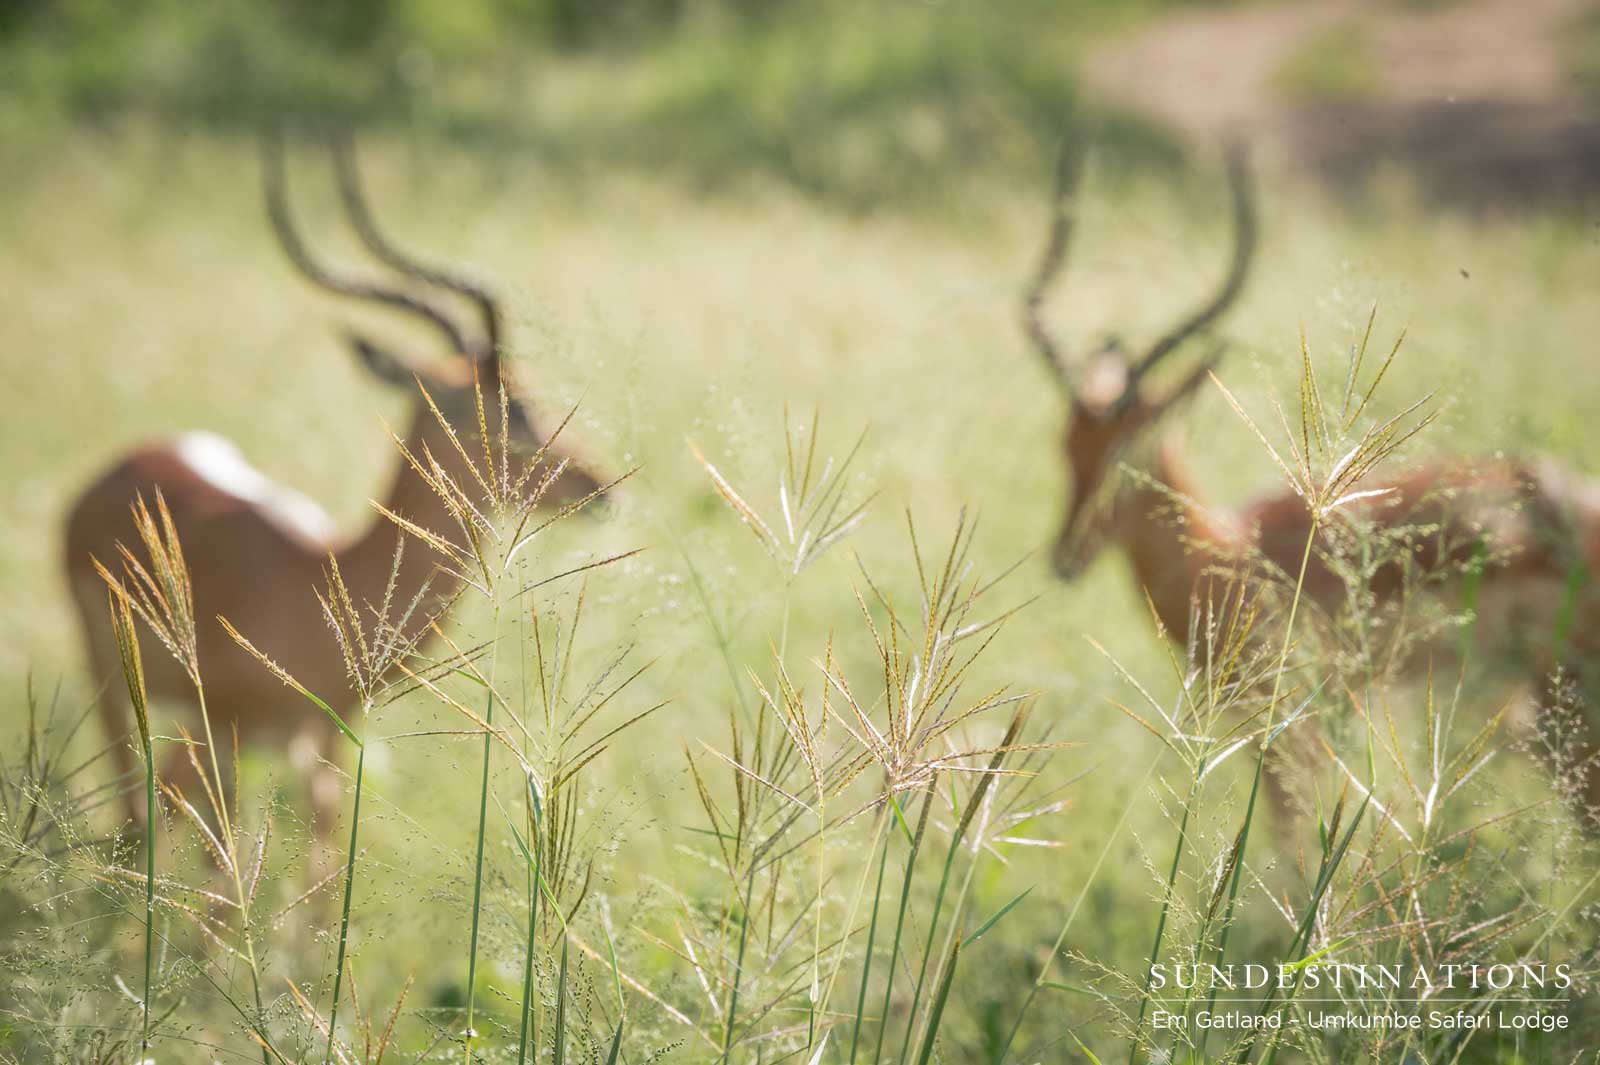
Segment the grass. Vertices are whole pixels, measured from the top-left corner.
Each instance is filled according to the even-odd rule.
[[[461,145],[519,145],[580,170],[599,157],[649,173],[672,170],[709,189],[772,177],[811,195],[863,209],[912,195],[931,182],[961,185],[979,160],[1004,173],[1079,118],[1076,57],[1094,35],[1133,25],[1170,3],[1018,0],[983,7],[886,4],[867,10],[841,0],[763,5],[762,14],[715,2],[667,6],[646,34],[610,33],[582,48],[541,36],[525,5],[495,13],[496,0],[389,8],[360,41],[344,41],[335,26],[319,26],[309,7],[274,9],[235,0],[200,7],[166,2],[122,10],[51,0],[57,16],[20,20],[17,31],[0,37],[0,133],[27,141],[67,120],[114,124],[131,116],[237,135],[290,116],[314,126],[333,121],[429,134]],[[1096,121],[1099,137],[1169,164],[1177,156],[1170,138],[1137,119],[1112,114]],[[330,5],[330,21],[361,8]]]
[[[1573,82],[1580,92],[1591,100],[1600,94],[1600,19],[1592,12],[1583,12],[1567,28],[1568,32],[1562,58]]]
[[[578,584],[556,586],[520,630],[489,601],[464,603],[450,631],[460,647],[504,641],[494,684],[524,716],[555,669],[571,680],[603,674],[622,646],[657,661],[629,690],[637,709],[673,700],[597,761],[559,820],[503,745],[481,776],[483,735],[403,737],[463,729],[461,715],[419,691],[382,709],[361,732],[361,816],[334,836],[331,888],[297,906],[310,877],[290,855],[319,845],[295,829],[297,786],[277,757],[245,751],[244,806],[277,790],[285,839],[264,880],[267,1011],[305,1041],[290,1057],[323,1059],[329,1040],[282,989],[285,976],[354,1038],[376,1007],[410,992],[394,1041],[412,1052],[458,1036],[469,1001],[489,1054],[561,1035],[609,1049],[626,1010],[628,1061],[681,1040],[680,1059],[700,1060],[768,1024],[804,1031],[808,1018],[769,984],[817,990],[816,1015],[856,1010],[859,1061],[880,1044],[896,1060],[987,1060],[1016,1032],[1032,1060],[1127,1050],[1161,902],[1170,897],[1163,949],[1201,958],[1227,929],[1229,958],[1326,948],[1297,925],[1387,844],[1328,770],[1322,831],[1307,829],[1305,868],[1256,837],[1241,862],[1238,920],[1209,912],[1251,785],[1231,762],[1186,803],[1194,772],[1167,762],[1146,794],[1139,773],[1159,744],[1106,702],[1128,684],[1081,636],[1087,631],[1163,701],[1173,696],[1168,657],[1114,551],[1073,587],[1059,586],[1038,553],[1059,517],[1058,408],[1016,326],[1016,302],[1042,232],[1045,172],[923,196],[901,208],[845,212],[776,180],[709,197],[693,181],[623,172],[580,181],[534,152],[483,157],[420,139],[368,144],[376,208],[412,243],[469,261],[506,284],[515,310],[510,346],[549,420],[580,404],[567,435],[616,473],[642,462],[607,520],[570,519],[551,529],[543,558],[553,570],[647,546],[589,581],[581,641],[570,638]],[[94,469],[133,439],[198,426],[226,431],[269,473],[310,492],[354,528],[395,461],[378,417],[397,420],[403,399],[367,383],[328,334],[346,311],[304,290],[276,255],[257,203],[252,145],[223,135],[182,137],[135,123],[110,136],[63,134],[1,172],[0,287],[11,294],[4,371],[16,414],[0,424],[0,451],[16,475],[2,523],[0,695],[22,712],[26,676],[65,678],[64,706],[88,700],[54,556],[58,516]],[[1444,414],[1410,452],[1546,448],[1576,468],[1600,466],[1600,434],[1590,428],[1580,339],[1600,326],[1587,233],[1560,215],[1471,220],[1430,214],[1392,188],[1349,210],[1287,180],[1267,186],[1260,265],[1227,330],[1244,344],[1220,372],[1247,411],[1298,388],[1302,329],[1318,365],[1341,365],[1375,298],[1411,338],[1383,386],[1384,416],[1437,385]],[[818,717],[819,659],[861,689],[885,672],[851,588],[873,604],[865,619],[888,631],[863,569],[912,628],[966,504],[977,520],[959,535],[979,571],[1022,564],[995,592],[997,608],[1033,598],[963,680],[963,692],[1038,691],[1029,726],[1088,746],[1052,758],[1063,809],[1015,831],[1059,847],[996,841],[974,861],[942,797],[923,825],[924,792],[844,825],[845,799],[816,802],[810,863],[768,872],[743,849],[726,864],[679,745],[687,740],[719,809],[784,810],[786,802],[706,751],[708,746],[745,765],[800,769],[750,672],[781,707],[780,666]],[[1200,213],[1218,185],[1178,191],[1154,177],[1115,184],[1091,173],[1073,271],[1051,313],[1074,341],[1105,327],[1147,337],[1210,282],[1225,251],[1224,221]],[[1277,486],[1277,469],[1219,394],[1203,394],[1180,423],[1203,484],[1227,501]],[[776,486],[801,482],[808,448],[840,465],[865,427],[838,518],[872,496],[850,535],[798,568]],[[1519,847],[1506,872],[1518,884],[1550,884],[1532,940],[1573,948],[1562,907],[1582,907],[1583,875]],[[122,921],[91,924],[92,946],[40,943],[86,963],[82,987],[104,989],[106,971],[137,972],[143,885]],[[209,1037],[235,1032],[218,996],[198,988],[184,1004]],[[161,876],[194,876],[205,864],[179,824]],[[1527,761],[1508,756],[1489,771],[1507,796],[1534,796]],[[1283,928],[1254,877],[1288,882],[1297,922]],[[1394,740],[1397,758],[1415,754],[1419,714],[1397,703]],[[595,872],[572,932],[561,922],[584,880],[571,854],[595,854]],[[772,543],[752,535],[705,464],[768,526]],[[303,180],[310,216],[331,231],[331,189]],[[1491,713],[1468,692],[1459,714],[1462,744]],[[1417,852],[1460,863],[1465,844],[1443,834]],[[489,802],[481,878],[470,813]],[[472,984],[465,938],[476,909],[482,944]],[[835,1028],[823,1062],[849,1056],[847,1030]],[[758,972],[752,959],[798,957],[810,965]],[[176,932],[156,905],[155,956]],[[626,976],[690,1017],[676,1024]],[[1407,794],[1400,771],[1385,769],[1386,798]],[[577,825],[572,852],[552,828]],[[913,511],[917,553],[900,511]]]
[[[1363,26],[1355,21],[1331,27],[1309,38],[1290,55],[1275,74],[1276,87],[1288,98],[1303,103],[1355,103],[1372,97],[1379,91],[1380,71],[1373,56],[1371,43]]]

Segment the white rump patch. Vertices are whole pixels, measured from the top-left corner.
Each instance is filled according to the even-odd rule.
[[[305,537],[319,541],[331,540],[336,530],[335,523],[323,508],[304,495],[273,481],[250,464],[237,446],[227,439],[211,432],[191,432],[180,437],[176,444],[177,455],[191,470],[214,487],[250,504],[276,523]]]

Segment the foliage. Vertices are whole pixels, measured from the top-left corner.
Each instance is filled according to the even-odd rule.
[[[868,13],[836,0],[819,3],[696,4],[675,0],[613,0],[596,4],[549,0],[471,0],[451,4],[346,2],[101,4],[82,0],[41,1],[15,13],[0,40],[0,121],[25,130],[52,115],[106,125],[134,115],[249,132],[278,121],[435,131],[463,142],[532,148],[568,160],[603,156],[648,169],[685,168],[701,183],[770,173],[811,193],[857,202],[880,202],[939,175],[957,177],[984,159],[1006,168],[1032,163],[1036,146],[1091,125],[1079,111],[1074,59],[1088,32],[1135,18],[1140,7],[1010,0],[1004,9],[896,4]],[[1113,115],[1093,120],[1098,136],[1151,159],[1173,159],[1170,141],[1142,124]]]
[[[144,946],[151,941],[154,1056],[185,1061],[208,1042],[254,1057],[256,1027],[291,1061],[464,1053],[469,1007],[474,1058],[562,1052],[574,1060],[753,1059],[782,1044],[804,1062],[849,1059],[1029,1061],[1188,1049],[1150,1026],[1149,964],[1227,956],[1360,960],[1550,955],[1593,969],[1593,844],[1561,797],[1581,792],[1580,690],[1557,682],[1537,732],[1512,739],[1496,664],[1442,659],[1427,682],[1385,664],[1463,634],[1470,616],[1447,600],[1474,579],[1466,569],[1407,573],[1422,613],[1381,612],[1357,593],[1346,611],[1288,616],[1295,575],[1207,588],[1196,644],[1167,653],[1113,557],[1066,590],[1024,553],[1047,535],[1059,488],[1053,416],[1014,333],[1015,289],[1043,211],[1011,181],[976,181],[946,214],[918,202],[866,217],[787,188],[709,199],[699,183],[592,182],[564,151],[648,162],[681,150],[691,175],[759,165],[802,190],[884,202],[935,165],[969,177],[969,153],[1028,159],[1071,73],[997,62],[1034,22],[925,25],[902,11],[859,33],[774,13],[710,30],[682,19],[647,57],[568,56],[549,87],[590,99],[529,119],[538,156],[487,138],[503,117],[466,83],[372,104],[372,115],[418,128],[380,143],[385,185],[418,230],[442,233],[520,278],[516,344],[552,409],[588,394],[569,431],[624,465],[648,459],[606,522],[562,521],[505,567],[523,500],[503,499],[485,526],[458,494],[460,524],[409,542],[479,583],[411,676],[351,656],[371,712],[353,723],[346,815],[328,844],[311,831],[280,756],[241,751],[239,801],[225,798],[242,886],[212,846],[221,812],[164,799],[154,847],[118,830],[110,800],[146,781],[113,780],[76,671],[48,550],[55,509],[108,451],[177,423],[225,424],[278,473],[354,510],[382,460],[370,396],[320,344],[323,326],[263,248],[248,137],[177,135],[188,120],[241,121],[231,96],[203,116],[187,82],[132,103],[151,71],[114,72],[80,114],[154,106],[176,125],[119,124],[121,138],[72,133],[8,169],[3,270],[15,350],[51,352],[18,375],[3,446],[19,476],[0,562],[9,587],[0,850],[0,1057],[132,1061],[145,1017]],[[1295,331],[1308,319],[1326,396],[1363,334],[1371,291],[1405,300],[1416,358],[1398,360],[1384,386],[1402,398],[1442,388],[1445,413],[1391,462],[1434,449],[1544,447],[1593,464],[1579,337],[1595,328],[1587,232],[1559,215],[1461,222],[1380,198],[1352,217],[1288,188],[1264,212],[1292,220],[1231,330],[1245,341],[1220,374],[1309,495],[1326,485],[1270,428],[1268,389],[1304,375]],[[1071,304],[1150,329],[1207,276],[1212,221],[1138,180],[1081,217],[1105,239]],[[1231,495],[1258,490],[1277,466],[1216,392],[1184,424],[1201,477]],[[1249,804],[1253,770],[1267,706],[1307,737],[1298,829]],[[1345,512],[1326,548],[1353,588],[1427,530],[1385,534]],[[383,82],[353,54],[307,57],[315,109]],[[387,606],[333,601],[328,639],[380,648]],[[1509,1049],[1477,1038],[1411,1048],[1470,1061],[1562,1054],[1560,1037]],[[54,699],[21,684],[23,654],[68,676]],[[1299,1041],[1278,1052],[1361,1060],[1376,1044]],[[773,428],[787,397],[820,403],[827,417]],[[921,676],[962,701],[900,709]],[[615,564],[519,595],[522,585],[612,557]],[[1377,396],[1353,439],[1408,406]],[[943,735],[904,726],[986,706]],[[891,37],[904,46],[882,70],[858,58]],[[433,135],[441,126],[491,149],[477,156]],[[946,143],[912,119],[931,99]],[[1252,1010],[1293,1014],[1304,1002],[1255,998]],[[259,949],[259,1009],[243,947]],[[807,58],[839,53],[816,83]],[[977,599],[977,574],[1010,574]],[[1204,1054],[1245,1048],[1215,1036]],[[1586,981],[1569,1011],[1591,1009]]]
[[[855,636],[833,633],[803,667],[789,652],[789,603],[816,563],[872,514],[848,478],[859,442],[837,463],[810,428],[788,429],[771,520],[698,452],[719,497],[759,538],[785,591],[768,669],[743,675],[721,639],[733,699],[704,684],[690,698],[725,704],[726,745],[685,746],[687,781],[701,818],[671,827],[676,875],[658,876],[622,925],[600,886],[628,846],[629,802],[591,782],[662,703],[625,710],[646,671],[621,647],[584,678],[575,651],[589,587],[630,552],[540,575],[542,534],[595,497],[534,517],[556,475],[543,447],[523,468],[511,463],[505,406],[479,400],[476,428],[442,425],[471,476],[457,479],[433,456],[411,456],[458,520],[457,529],[425,529],[387,512],[419,549],[432,551],[491,612],[484,637],[460,640],[434,619],[440,654],[400,635],[417,604],[354,603],[336,566],[320,601],[362,705],[343,731],[357,751],[348,843],[332,870],[301,890],[308,851],[274,857],[274,802],[251,819],[215,761],[183,550],[163,502],[134,504],[142,548],[124,548],[123,574],[100,568],[115,602],[126,677],[138,714],[151,821],[169,842],[155,878],[155,833],[131,845],[90,835],[121,782],[83,789],[94,762],[60,769],[75,729],[30,711],[27,754],[4,777],[5,890],[18,900],[7,985],[13,1048],[24,1061],[48,1053],[114,1058],[224,1045],[273,1061],[380,1062],[390,1050],[497,1060],[648,1060],[686,1043],[717,1060],[932,1061],[960,1032],[979,958],[1044,895],[1008,872],[1015,851],[1056,847],[1071,828],[1077,778],[1055,767],[1061,724],[1031,725],[1034,696],[1003,682],[966,693],[1016,607],[980,614],[1001,583],[977,570],[974,526],[960,519],[946,549],[926,554],[910,521],[911,609],[862,569]],[[1334,1039],[1312,1022],[1326,1007],[1272,981],[1250,1000],[1155,973],[1228,964],[1232,934],[1254,905],[1278,910],[1273,956],[1291,971],[1407,964],[1437,971],[1558,957],[1585,975],[1600,958],[1585,918],[1595,905],[1586,824],[1582,694],[1561,679],[1530,749],[1548,775],[1544,800],[1480,808],[1485,768],[1501,753],[1503,713],[1467,730],[1457,714],[1465,683],[1446,696],[1381,667],[1399,655],[1322,654],[1352,625],[1377,629],[1372,600],[1347,597],[1363,621],[1302,609],[1305,570],[1224,572],[1195,599],[1192,642],[1170,656],[1170,677],[1145,680],[1103,651],[1135,699],[1121,709],[1167,752],[1125,802],[1155,801],[1176,822],[1171,857],[1155,874],[1154,939],[1138,970],[1065,947],[1082,900],[1107,869],[1096,860],[1037,974],[1002,1006],[1004,1035],[986,1048],[991,1060],[1037,1059],[1053,1041],[1161,1059],[1272,1061],[1279,1052],[1450,1055],[1465,1051],[1471,1031],[1365,1029]],[[456,819],[471,876],[451,889],[471,902],[446,934],[466,956],[464,1001],[406,1010],[415,974],[407,974],[384,1012],[363,1003],[356,976],[365,938],[421,909],[417,901],[380,902],[405,857],[357,845],[368,748],[477,739],[476,816]],[[1354,555],[1411,554],[1405,538],[1376,539],[1343,514],[1372,493],[1351,489],[1433,419],[1414,404],[1387,418],[1366,412],[1395,355],[1364,370],[1365,342],[1353,349],[1341,401],[1327,405],[1308,352],[1303,355],[1299,429],[1273,445],[1230,392],[1225,394],[1313,513],[1306,560],[1321,524],[1343,527]],[[181,737],[205,804],[157,775],[133,618],[183,665],[197,691],[205,738]],[[1269,753],[1316,732],[1321,752],[1289,762],[1315,808],[1315,843],[1278,872],[1250,845]],[[462,726],[374,733],[405,695],[429,698]],[[1216,1034],[1186,1022],[1218,1008],[1242,1009],[1273,1025]],[[1063,1028],[1032,1006],[1060,993],[1086,996],[1094,1009]],[[1534,862],[1551,847],[1539,893],[1505,877],[1508,852]],[[325,704],[230,626],[235,639],[300,696]],[[580,579],[568,613],[542,602],[555,582]],[[295,943],[333,931],[334,955],[301,959]],[[1481,987],[1457,1009],[1485,1014],[1505,993]],[[144,992],[133,993],[120,970],[137,953],[146,959]],[[1420,749],[1393,704],[1418,698]],[[1385,999],[1351,994],[1357,1011],[1410,1002],[1398,987]],[[1254,765],[1245,799],[1224,783],[1238,762]],[[1354,594],[1371,580],[1367,570],[1345,566]],[[128,926],[143,930],[138,951],[116,942]],[[274,882],[292,900],[268,914]]]

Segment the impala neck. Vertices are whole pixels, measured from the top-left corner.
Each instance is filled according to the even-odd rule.
[[[1171,637],[1183,643],[1189,638],[1191,598],[1197,581],[1218,552],[1229,553],[1237,544],[1238,533],[1198,503],[1196,486],[1174,440],[1163,440],[1148,471],[1151,480],[1138,480],[1121,493],[1113,513],[1114,537],[1128,552],[1136,578]]]
[[[393,569],[395,553],[404,534],[390,518],[379,514],[369,527],[333,554],[356,606],[382,603]],[[381,501],[384,508],[424,528],[452,537],[456,523],[450,509],[403,457],[388,491]],[[429,600],[436,602],[453,596],[461,584],[449,568],[438,566],[439,558],[433,549],[413,539],[406,544],[392,596],[394,614],[401,614],[427,584]],[[416,403],[409,428],[403,439],[407,450],[420,460],[429,452],[458,483],[472,478],[457,450],[424,403]],[[421,608],[412,612],[404,637],[416,637],[435,611]]]

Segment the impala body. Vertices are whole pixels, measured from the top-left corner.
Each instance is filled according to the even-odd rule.
[[[1418,572],[1429,573],[1487,558],[1474,607],[1480,648],[1498,656],[1509,650],[1534,659],[1526,664],[1544,673],[1557,664],[1551,636],[1564,626],[1574,655],[1593,656],[1600,623],[1600,602],[1587,585],[1576,587],[1586,573],[1600,573],[1600,485],[1579,478],[1553,463],[1458,459],[1426,464],[1363,489],[1382,488],[1384,493],[1355,504],[1334,520],[1431,529],[1418,539],[1408,559]],[[1103,487],[1102,510],[1074,495],[1054,552],[1054,566],[1062,579],[1073,580],[1107,544],[1123,548],[1140,589],[1148,594],[1165,631],[1180,643],[1189,640],[1194,588],[1220,564],[1262,567],[1294,580],[1312,525],[1307,503],[1291,491],[1268,495],[1232,511],[1199,504],[1202,494],[1180,448],[1172,439],[1161,440],[1135,477]],[[1308,562],[1304,586],[1307,600],[1333,613],[1344,607],[1351,588],[1329,561],[1338,554],[1334,528],[1323,527]],[[1378,606],[1393,601],[1405,588],[1405,575],[1397,558],[1377,568],[1365,588]]]
[[[1040,319],[1042,298],[1062,266],[1071,234],[1070,200],[1078,171],[1065,154],[1058,174],[1054,217],[1041,262],[1023,298],[1023,328],[1063,393],[1067,411],[1061,456],[1068,475],[1069,497],[1052,559],[1059,577],[1071,581],[1107,546],[1121,547],[1168,636],[1182,643],[1190,640],[1195,592],[1205,574],[1217,570],[1272,572],[1295,581],[1312,527],[1311,511],[1302,496],[1287,487],[1233,512],[1204,505],[1175,439],[1157,440],[1160,419],[1207,379],[1223,349],[1219,345],[1178,383],[1159,393],[1142,383],[1147,373],[1224,314],[1242,289],[1253,255],[1256,225],[1248,175],[1240,151],[1228,154],[1236,241],[1229,271],[1213,297],[1133,360],[1112,341],[1087,360],[1067,357]],[[1324,523],[1305,570],[1304,599],[1311,607],[1337,616],[1354,590],[1380,608],[1396,601],[1407,585],[1399,560],[1376,568],[1363,588],[1354,588],[1332,565],[1339,522],[1367,522],[1384,532],[1406,526],[1429,530],[1413,539],[1408,562],[1422,573],[1484,561],[1474,605],[1479,646],[1500,658],[1509,652],[1542,681],[1557,664],[1577,674],[1593,694],[1600,687],[1600,585],[1589,575],[1600,575],[1600,485],[1549,462],[1453,457],[1415,468],[1396,479],[1362,481],[1357,487],[1368,494]],[[1590,803],[1600,803],[1599,768],[1589,775]],[[1137,476],[1122,476],[1123,464],[1136,468]]]
[[[230,442],[212,434],[196,433],[145,445],[115,461],[74,503],[66,522],[64,561],[93,678],[103,685],[101,714],[123,772],[132,770],[132,753],[124,738],[131,724],[107,607],[106,588],[93,563],[115,564],[121,546],[139,544],[131,504],[160,496],[171,514],[192,583],[199,664],[216,741],[289,748],[310,779],[313,804],[323,811],[337,798],[337,781],[325,765],[334,761],[336,728],[322,711],[286,688],[224,632],[219,616],[341,714],[349,714],[356,701],[341,651],[324,618],[317,592],[326,594],[329,566],[336,564],[353,601],[363,610],[389,597],[403,606],[421,594],[430,602],[410,615],[407,637],[456,592],[459,583],[423,546],[414,544],[395,561],[402,533],[393,521],[378,516],[356,534],[341,538],[317,505],[256,472]],[[445,425],[471,450],[478,442],[478,390],[482,382],[489,410],[500,408],[495,389],[513,387],[500,355],[498,303],[481,286],[417,263],[393,249],[368,216],[348,145],[338,141],[335,156],[346,207],[366,247],[401,275],[475,303],[482,321],[481,337],[473,338],[433,300],[396,286],[335,274],[310,257],[291,224],[284,192],[281,148],[268,148],[266,189],[269,214],[289,258],[313,283],[334,293],[407,311],[435,327],[445,340],[444,359],[430,366],[401,360],[362,336],[348,338],[364,367],[388,383],[426,387],[440,415],[417,397],[401,441],[412,456],[431,455],[461,485],[474,482]],[[386,509],[426,529],[451,530],[455,523],[447,506],[410,464],[401,461],[380,501]],[[146,639],[146,680],[152,699],[192,705],[195,690],[181,665]],[[562,504],[596,494],[600,482],[571,453],[543,501]],[[548,444],[518,395],[506,396],[507,436],[512,448],[532,453]],[[167,758],[166,780],[187,779],[186,758]]]

